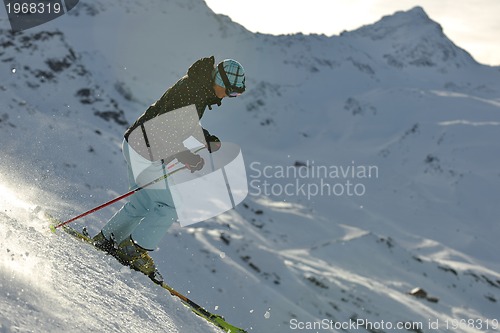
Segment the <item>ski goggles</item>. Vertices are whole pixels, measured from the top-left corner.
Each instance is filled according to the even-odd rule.
[[[220,63],[218,66],[218,70],[220,74],[222,80],[225,86],[225,92],[228,97],[236,97],[240,95],[245,91],[245,87],[238,87],[231,84],[224,69],[223,64],[224,63]],[[239,73],[239,69],[238,68],[236,75],[237,77]]]

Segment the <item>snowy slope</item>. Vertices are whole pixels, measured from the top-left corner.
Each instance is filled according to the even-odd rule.
[[[170,284],[210,310],[224,315],[230,322],[254,332],[292,332],[291,322],[316,322],[326,319],[340,324],[355,320],[415,323],[410,332],[493,332],[500,313],[499,209],[500,173],[500,68],[481,65],[444,35],[441,28],[419,7],[382,18],[379,22],[336,36],[271,36],[251,33],[224,17],[213,14],[201,0],[156,1],[147,7],[133,1],[80,3],[72,13],[39,28],[14,36],[7,31],[7,22],[0,20],[0,94],[1,274],[1,327],[3,331],[52,331],[85,330],[197,332],[213,330],[143,278],[121,267],[112,260],[69,239],[50,235],[35,208],[40,206],[64,220],[127,191],[125,167],[119,146],[124,129],[198,58],[213,54],[219,60],[230,56],[242,62],[248,74],[248,91],[238,99],[224,101],[222,108],[207,112],[202,124],[224,140],[242,145],[252,194],[237,209],[189,228],[173,227],[153,256]],[[115,205],[76,223],[96,232],[120,205]],[[333,171],[366,166],[378,171],[371,176]],[[426,291],[430,300],[413,297],[407,293],[418,287]],[[473,325],[445,328],[460,320],[474,320]],[[361,194],[347,195],[348,180]],[[377,326],[373,331],[404,331]],[[343,331],[330,327],[312,331]],[[439,329],[428,327],[439,319]],[[370,328],[344,329],[353,332]]]
[[[171,297],[168,292],[152,284],[146,276],[133,273],[114,260],[75,240],[64,235],[58,237],[48,231],[40,208],[20,198],[3,184],[1,188],[3,196],[0,202],[3,208],[0,214],[0,236],[2,240],[2,251],[0,257],[0,283],[2,291],[0,328],[2,332],[103,332],[107,331],[134,332],[218,332],[219,330],[197,317],[184,307],[180,301]]]

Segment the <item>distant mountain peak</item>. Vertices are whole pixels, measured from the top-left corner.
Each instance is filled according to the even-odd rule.
[[[422,6],[416,6],[411,9],[406,11],[399,11],[392,15],[393,17],[399,15],[408,17],[419,18],[423,20],[424,21],[432,21],[429,17]]]
[[[450,66],[456,68],[476,63],[469,53],[455,45],[444,33],[441,25],[430,18],[422,7],[418,6],[406,11],[398,11],[391,15],[385,16],[376,23],[364,26],[354,31],[342,34],[343,37],[349,37],[362,42],[371,55],[379,54],[391,66],[401,68],[409,66],[426,67],[438,67],[442,69]]]
[[[388,36],[404,32],[402,33],[414,34],[419,33],[421,29],[436,29],[433,31],[442,33],[442,29],[440,25],[429,17],[422,7],[418,6],[406,11],[398,11],[393,14],[384,16],[374,24],[366,25],[352,32],[354,35],[368,37],[374,40],[382,39]]]

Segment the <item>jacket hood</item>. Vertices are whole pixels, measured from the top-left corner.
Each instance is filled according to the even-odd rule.
[[[187,75],[191,80],[196,81],[204,85],[211,86],[212,81],[213,81],[212,77],[212,73],[215,67],[215,60],[213,56],[207,58],[203,58],[195,62],[188,70]]]

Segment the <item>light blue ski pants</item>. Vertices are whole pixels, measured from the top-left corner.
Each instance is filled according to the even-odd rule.
[[[150,189],[146,188],[137,192],[130,196],[130,200],[114,215],[102,229],[104,236],[109,240],[112,236],[118,244],[127,238],[131,237],[136,244],[145,249],[151,251],[155,249],[170,227],[173,222],[177,220],[177,215],[171,194],[166,182],[163,182],[164,186],[160,189]],[[131,154],[135,159],[137,154],[130,153],[132,149],[125,139],[122,146],[123,148],[123,153],[128,165],[128,170],[129,184],[131,189],[138,187],[131,166]]]

